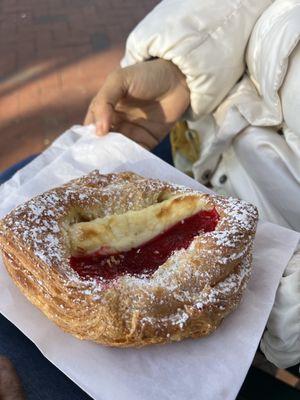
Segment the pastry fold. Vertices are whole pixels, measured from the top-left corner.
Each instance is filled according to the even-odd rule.
[[[44,193],[19,206],[0,221],[0,245],[5,265],[14,282],[28,299],[63,330],[81,339],[86,339],[112,346],[139,346],[180,340],[189,337],[200,337],[212,333],[227,315],[238,306],[251,272],[251,254],[258,216],[256,208],[251,204],[236,199],[204,194],[179,186],[153,179],[145,178],[131,172],[102,175],[98,170]],[[123,251],[136,247],[158,235],[175,224],[202,210],[216,210],[219,216],[215,230],[208,232],[199,232],[188,247],[177,250],[152,274],[139,276],[126,273],[108,282],[80,276],[71,266],[70,257],[78,254],[89,254],[99,250],[103,253]]]

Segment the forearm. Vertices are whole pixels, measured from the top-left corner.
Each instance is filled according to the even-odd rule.
[[[190,90],[191,116],[195,118],[211,112],[221,101],[241,75],[244,69],[244,52],[250,33],[257,18],[267,5],[270,4],[270,0],[242,1],[234,1],[225,0],[221,2],[217,0],[188,0],[184,2],[180,0],[164,0],[138,25],[130,35],[127,42],[125,55],[121,63],[123,67],[155,57],[172,61],[181,71],[186,78],[187,84]]]

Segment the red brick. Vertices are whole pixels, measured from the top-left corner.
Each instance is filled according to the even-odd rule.
[[[31,62],[35,55],[36,51],[34,43],[31,41],[26,41],[21,44],[16,45],[17,62],[20,67],[21,67],[27,64],[31,63]]]
[[[82,77],[79,70],[78,66],[75,65],[70,68],[66,67],[61,70],[60,73],[61,80],[62,84],[62,88],[65,89],[72,87],[76,87],[80,85],[81,85],[81,79]]]
[[[59,95],[59,91],[61,87],[61,81],[59,73],[56,71],[52,72],[50,69],[50,72],[45,74],[39,82],[38,84],[41,92],[44,97],[45,94],[45,96],[48,101],[53,97],[53,92],[57,93],[57,95]]]
[[[87,31],[88,25],[85,24],[82,15],[82,13],[78,12],[73,12],[68,15],[68,20],[69,24],[72,29],[77,29],[83,31]]]
[[[17,41],[16,34],[16,30],[13,26],[11,27],[1,29],[0,34],[0,45],[9,45],[11,50],[13,50],[13,48],[11,46],[11,45],[16,43]]]
[[[11,51],[5,55],[5,57],[0,58],[0,76],[3,77],[6,75],[13,73],[16,68],[16,56],[15,52]]]
[[[19,116],[24,117],[29,113],[33,111],[35,112],[39,110],[40,109],[42,104],[41,99],[41,92],[39,86],[35,84],[31,83],[31,84],[26,85],[18,91],[18,112]]]
[[[16,13],[9,13],[5,15],[5,19],[4,16],[4,14],[2,14],[1,25],[0,23],[1,28],[9,27],[13,25],[15,26],[17,24],[18,16],[20,14]]]
[[[68,36],[70,31],[67,23],[62,21],[60,22],[53,22],[51,25],[51,31],[53,32],[54,40],[62,40],[67,39]]]
[[[1,125],[8,121],[15,121],[19,118],[18,109],[18,96],[15,92],[11,94],[5,96],[1,95],[0,102],[0,115]],[[3,136],[0,136],[0,138],[3,139]],[[1,141],[2,144],[2,140]]]
[[[28,156],[35,153],[39,153],[43,148],[43,137],[41,132],[42,126],[35,118],[31,119],[27,118],[27,120],[21,120],[18,125],[12,124],[7,125],[0,130],[0,138],[4,135],[10,139],[3,142],[0,148],[0,170],[2,170],[11,164],[13,159],[14,162],[19,161]]]
[[[43,50],[46,48],[51,48],[49,47],[53,46],[53,36],[51,31],[49,30],[45,30],[43,31],[39,31],[39,32],[36,36],[35,40],[37,51],[42,50]]]
[[[74,59],[85,57],[87,57],[93,52],[92,47],[90,43],[85,43],[87,44],[82,44],[77,46],[73,46],[72,48],[72,52]]]
[[[84,2],[83,0],[1,0],[0,5],[0,77],[6,76],[10,79],[0,82],[0,169],[36,151],[41,151],[51,141],[72,124],[82,122],[91,98],[97,93],[108,73],[118,65],[123,53],[124,43],[129,31],[159,0],[96,0]],[[101,48],[101,35],[108,38],[107,47]]]
[[[26,27],[31,26],[33,25],[32,13],[28,11],[24,12],[21,12],[17,14],[17,27],[19,31],[20,31]]]
[[[49,8],[47,3],[40,3],[36,5],[33,8],[32,12],[34,17],[38,17],[46,15],[50,14],[49,13]]]
[[[21,32],[17,32],[16,37],[16,43],[21,43],[25,41],[34,41],[35,39],[35,33],[32,28],[31,26],[29,29],[25,31],[25,30]]]
[[[72,47],[73,46],[65,47],[60,47],[55,44],[54,45],[53,47],[49,49],[49,53],[51,56],[51,58],[58,61],[67,60],[70,62],[74,59],[74,49],[76,49],[76,46]]]

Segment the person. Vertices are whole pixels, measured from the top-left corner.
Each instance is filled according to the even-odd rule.
[[[119,131],[150,150],[165,137],[170,130],[175,165],[202,183],[209,185],[218,193],[235,196],[250,201],[258,207],[261,219],[275,223],[300,232],[300,42],[300,0],[208,1],[188,0],[184,2],[177,0],[164,0],[150,12],[128,37],[125,54],[120,67],[111,73],[91,103],[85,119],[85,124],[95,123],[98,135],[104,135],[111,131]],[[285,270],[261,344],[261,348],[268,359],[278,366],[284,368],[300,362],[300,288],[300,246]]]

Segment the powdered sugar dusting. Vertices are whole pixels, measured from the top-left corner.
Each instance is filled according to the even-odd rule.
[[[129,320],[134,310],[139,310],[142,324],[170,324],[183,330],[191,317],[187,307],[200,311],[209,306],[217,307],[220,312],[228,308],[228,301],[242,291],[250,273],[250,256],[253,236],[256,228],[257,212],[254,206],[236,199],[201,194],[209,206],[216,208],[220,216],[220,221],[214,231],[201,234],[194,239],[188,249],[174,252],[164,265],[160,266],[152,276],[138,276],[125,275],[110,283],[94,279],[83,280],[69,265],[70,252],[67,229],[71,223],[144,208],[158,201],[162,192],[186,195],[200,195],[199,193],[181,186],[143,178],[131,173],[102,175],[96,170],[88,175],[72,181],[61,187],[49,191],[16,208],[1,221],[0,234],[4,239],[1,246],[5,247],[8,242],[14,241],[23,250],[34,256],[39,268],[58,271],[64,278],[66,293],[76,288],[88,299],[98,303],[104,302],[102,295],[103,291],[116,290],[130,300],[130,307],[125,312]],[[169,309],[168,313],[157,317],[152,314],[158,307],[170,304],[170,300],[176,304],[176,309]],[[39,280],[34,284],[42,286],[43,282]]]

